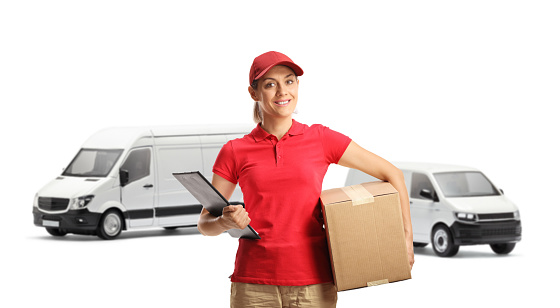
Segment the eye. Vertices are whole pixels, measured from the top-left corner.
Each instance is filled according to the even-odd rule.
[[[273,82],[270,82],[265,84],[265,88],[270,88],[275,86],[277,85]]]
[[[292,79],[288,80],[287,80],[286,84],[290,85],[294,83],[294,80],[290,80]]]

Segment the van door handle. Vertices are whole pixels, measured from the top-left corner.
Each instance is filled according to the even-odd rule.
[[[146,184],[142,187],[147,188],[152,188],[153,186],[153,184]]]

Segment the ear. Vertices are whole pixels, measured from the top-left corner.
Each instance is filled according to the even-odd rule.
[[[255,101],[259,101],[258,97],[257,96],[256,91],[250,86],[249,85],[248,90],[249,91],[251,98]]]

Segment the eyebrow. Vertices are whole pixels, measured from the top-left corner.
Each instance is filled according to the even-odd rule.
[[[295,76],[293,75],[295,74],[291,73],[287,75],[283,78],[285,79],[291,76]],[[276,80],[275,78],[267,77],[269,78],[264,78],[263,81],[269,79],[276,81]]]

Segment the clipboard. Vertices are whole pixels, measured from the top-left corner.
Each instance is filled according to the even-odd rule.
[[[210,214],[217,217],[221,216],[223,208],[232,204],[225,198],[221,194],[199,171],[191,171],[193,172],[172,173],[175,178],[197,199]],[[260,239],[260,237],[256,231],[249,225],[242,230],[238,229],[231,229],[227,231],[232,237],[250,239]]]

